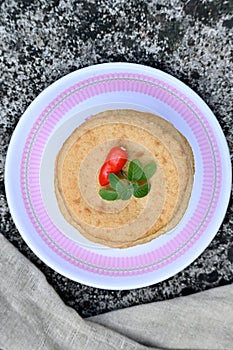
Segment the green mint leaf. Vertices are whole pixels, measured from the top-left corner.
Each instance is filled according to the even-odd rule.
[[[129,187],[127,188],[119,194],[120,198],[120,199],[125,200],[126,200],[130,199],[133,193],[133,192],[132,188]]]
[[[124,191],[128,188],[128,184],[126,183],[124,182],[126,181],[121,180],[117,182],[116,186],[116,190],[118,194],[119,194]]]
[[[142,185],[137,187],[134,187],[134,193],[133,193],[136,198],[141,198],[145,196],[149,193],[151,186],[149,183],[146,183]]]
[[[116,190],[118,194],[118,198],[124,200],[129,200],[133,193],[133,185],[125,182],[121,180],[121,181],[117,183],[116,188]]]
[[[110,186],[111,184],[112,188],[116,190],[117,184],[121,181],[119,177],[118,179],[118,176],[113,173],[110,173],[108,176],[109,182],[110,180]]]
[[[128,177],[129,181],[137,181],[142,177],[143,173],[143,168],[141,162],[137,159],[135,159],[130,162],[128,170]]]
[[[132,184],[133,188],[133,191],[136,191],[137,190],[139,186],[137,182]]]
[[[143,173],[141,178],[139,179],[142,181],[146,181],[150,179],[154,174],[156,170],[157,167],[156,164],[157,163],[151,162],[147,164],[143,167]]]
[[[99,191],[99,195],[104,199],[109,201],[113,201],[117,199],[118,199],[118,193],[116,191],[112,190],[100,189]]]

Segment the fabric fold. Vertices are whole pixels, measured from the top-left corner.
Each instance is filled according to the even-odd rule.
[[[189,349],[228,350],[232,349],[233,337],[232,327],[233,321],[233,290],[232,285],[225,286],[188,296],[160,302],[137,306],[92,317],[84,320],[71,308],[65,305],[53,288],[48,283],[44,275],[10,243],[6,239],[3,235],[0,235],[0,271],[1,275],[0,292],[0,349],[7,350],[23,350],[27,349],[40,350],[68,350],[78,349],[93,350],[97,349],[109,350],[180,349]]]

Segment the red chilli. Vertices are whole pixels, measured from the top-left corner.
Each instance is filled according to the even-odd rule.
[[[109,184],[108,174],[112,173],[117,174],[123,167],[125,164],[127,160],[128,156],[126,149],[122,147],[116,146],[111,149],[106,158],[105,162],[101,168],[100,170],[99,177],[99,182],[101,186],[105,186]]]

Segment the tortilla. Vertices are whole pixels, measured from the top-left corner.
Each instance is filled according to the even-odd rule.
[[[187,207],[191,193],[193,181],[194,165],[192,151],[186,139],[168,122],[162,118],[148,113],[144,113],[131,110],[111,110],[100,113],[81,124],[70,136],[63,145],[57,157],[55,169],[55,191],[60,209],[66,220],[89,240],[108,246],[122,248],[144,243],[174,228],[182,218]],[[158,165],[155,175],[150,179],[151,185],[151,190],[147,196],[139,199],[134,197],[127,201],[105,201],[99,195],[100,186],[98,182],[99,171],[110,149],[116,145],[123,146],[127,149],[129,161],[136,158],[145,164],[153,160]]]

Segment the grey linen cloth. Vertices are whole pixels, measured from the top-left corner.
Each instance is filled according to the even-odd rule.
[[[116,311],[83,320],[72,308],[66,306],[46,280],[43,274],[0,234],[0,271],[1,275],[0,292],[0,350],[68,350],[123,349],[127,350],[152,349],[221,349],[228,350],[233,349],[233,285],[213,289],[186,297],[182,297],[167,301],[157,302]]]

